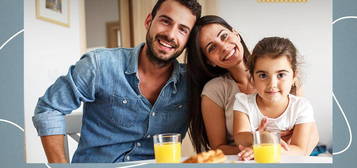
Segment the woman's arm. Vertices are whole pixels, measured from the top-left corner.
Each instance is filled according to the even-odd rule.
[[[313,121],[313,123],[307,123],[299,124],[295,125],[295,126],[292,137],[291,136],[291,141],[289,145],[289,151],[282,150],[282,154],[287,155],[303,155],[308,156],[317,144],[319,139],[319,137],[316,125]]]
[[[238,111],[234,111],[233,129],[234,139],[236,145],[251,146],[253,141],[249,121],[247,114]]]
[[[226,134],[227,134],[226,130],[226,126],[225,111],[215,103],[208,97],[206,96],[202,96],[201,106],[203,118],[208,138],[210,146],[213,149],[221,149],[225,155],[228,155],[237,154],[239,150],[237,146],[228,145],[227,142]]]
[[[247,114],[237,111],[233,111],[234,115],[233,126],[234,140],[236,145],[240,147],[238,155],[239,160],[249,160],[253,159],[253,151],[252,147],[253,137],[252,135],[248,117]]]

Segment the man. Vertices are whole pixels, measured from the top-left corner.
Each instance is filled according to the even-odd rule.
[[[201,5],[195,0],[159,0],[145,21],[145,26],[147,30],[146,43],[131,49],[102,49],[87,53],[73,66],[69,70],[68,74],[59,78],[52,86],[48,88],[44,96],[39,99],[33,119],[34,124],[42,141],[48,161],[52,163],[66,163],[64,152],[64,143],[65,125],[64,116],[80,106],[81,102],[84,102],[81,135],[78,147],[71,162],[119,162],[154,158],[152,136],[159,133],[177,132],[185,135],[187,128],[188,113],[186,106],[187,90],[184,67],[175,60],[184,49],[191,30],[201,13]]]

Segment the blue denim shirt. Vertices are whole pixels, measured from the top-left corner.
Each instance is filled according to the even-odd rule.
[[[183,137],[187,130],[188,119],[187,102],[187,83],[184,66],[175,61],[173,71],[170,78],[162,89],[159,96],[153,106],[144,96],[141,95],[138,87],[139,81],[137,72],[138,68],[138,57],[143,44],[135,48],[129,49],[122,48],[112,49],[101,49],[90,52],[84,55],[75,65],[71,66],[67,75],[59,77],[52,86],[48,88],[44,96],[39,99],[33,119],[34,124],[40,136],[60,134],[65,134],[66,129],[64,116],[80,106],[81,102],[84,102],[81,135],[78,147],[73,157],[72,162],[118,162],[149,159],[153,159],[154,157],[152,136],[160,133],[180,133]]]

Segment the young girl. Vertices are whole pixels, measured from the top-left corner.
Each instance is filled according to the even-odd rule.
[[[309,139],[314,132],[311,131],[315,125],[312,106],[307,99],[289,94],[296,80],[297,74],[297,58],[296,49],[290,40],[278,37],[268,37],[258,42],[253,51],[252,55],[249,59],[249,69],[254,87],[257,89],[257,93],[248,95],[241,93],[237,93],[235,97],[236,99],[233,107],[234,111],[234,121],[233,128],[235,143],[240,146],[241,152],[237,155],[243,160],[248,160],[253,158],[253,153],[252,146],[243,147],[240,139],[244,133],[263,129],[269,131],[294,130],[287,148],[282,150],[283,154],[300,155],[309,155],[318,140],[315,140],[313,145],[309,144]]]

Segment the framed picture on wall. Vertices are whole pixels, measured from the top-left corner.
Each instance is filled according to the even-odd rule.
[[[69,21],[70,23],[70,0],[36,0],[36,17],[39,19],[63,26],[68,27],[70,26]]]

